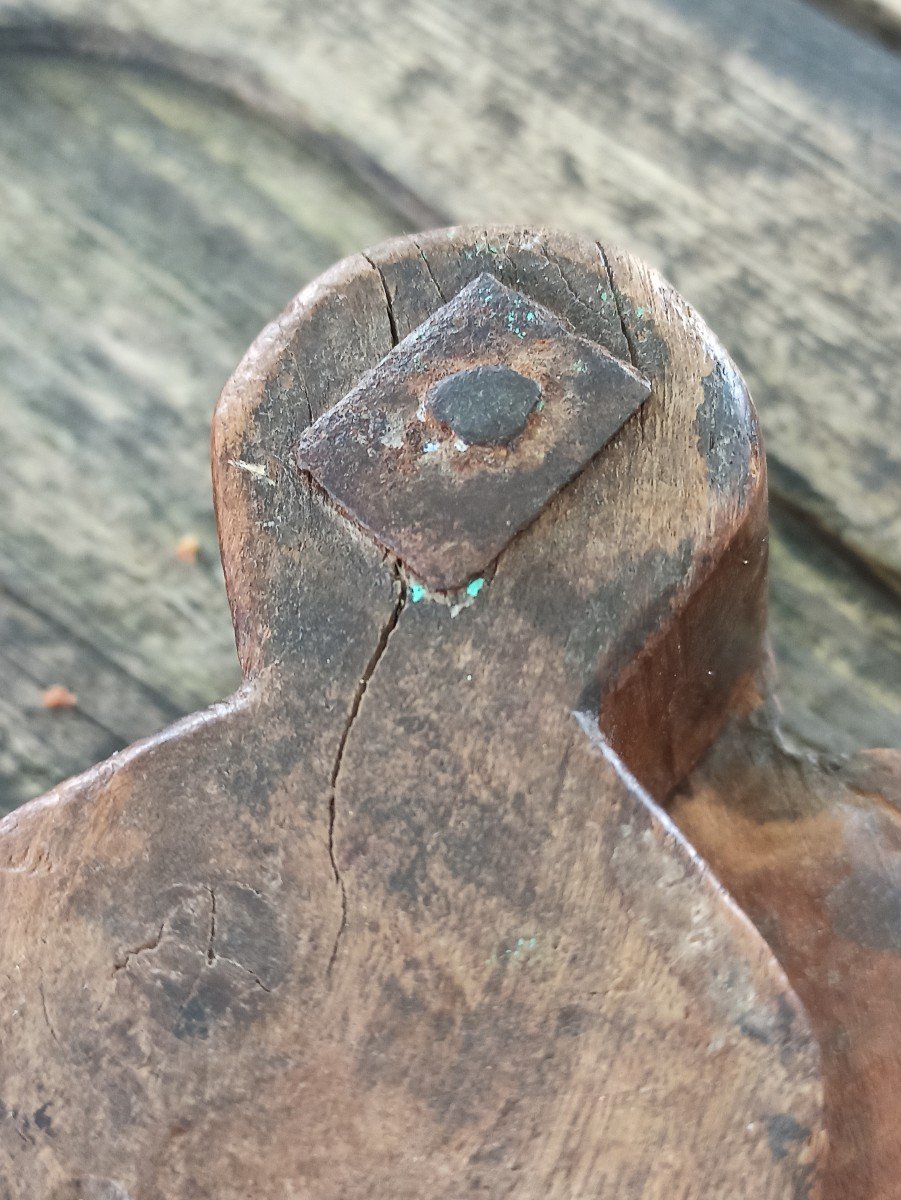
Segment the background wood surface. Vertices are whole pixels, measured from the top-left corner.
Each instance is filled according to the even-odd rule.
[[[9,808],[127,743],[232,690],[238,673],[217,557],[209,488],[208,427],[215,395],[253,335],[307,280],[337,258],[392,233],[452,219],[533,221],[605,235],[655,262],[707,316],[746,372],[766,429],[773,497],[772,628],[790,730],[797,739],[840,753],[857,745],[901,745],[901,476],[897,435],[901,255],[896,217],[901,89],[893,54],[799,0],[637,0],[514,8],[503,2],[303,4],[284,10],[238,3],[195,8],[188,23],[177,0],[102,5],[76,0],[22,6],[0,3],[0,378],[5,464],[0,481],[0,808]],[[79,695],[74,711],[44,711],[41,689],[59,681]],[[176,561],[174,545],[187,532],[201,540],[196,565]],[[73,51],[134,58],[130,68],[86,61]],[[68,53],[26,54],[39,45]]]

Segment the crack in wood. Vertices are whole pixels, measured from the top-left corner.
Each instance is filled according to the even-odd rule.
[[[165,921],[160,926],[156,935],[132,949],[126,950],[122,959],[114,964],[114,974],[121,970],[127,968],[130,961],[141,954],[155,950],[159,946],[165,926]]]
[[[213,888],[209,886],[208,890],[211,904],[210,909],[210,917],[208,943],[207,952],[207,961],[211,966],[216,957],[215,947],[214,947],[216,932],[216,903],[215,892]]]
[[[579,294],[565,274],[562,265],[547,246],[543,243],[535,247],[536,253],[547,262],[548,266],[556,272],[563,290],[577,307],[591,320],[596,316],[590,306]],[[621,313],[619,318],[622,324]],[[631,365],[635,366],[634,360]]]
[[[621,293],[615,280],[606,250],[600,242],[594,242],[601,257],[609,282],[611,297],[614,304],[628,351],[630,362],[634,369],[639,370],[637,353],[632,336],[625,319],[625,312]],[[644,404],[638,411],[637,416],[638,429],[643,442],[645,439],[645,423],[648,404]]]
[[[387,315],[391,332],[392,346],[396,347],[399,341],[398,331],[393,307],[393,303],[385,276],[380,266],[365,253],[363,256],[373,269],[377,272],[385,297]]]
[[[443,305],[447,303],[447,299],[434,274],[432,267],[421,246],[415,238],[411,238],[412,243],[416,249],[426,269],[428,275]]]
[[[42,980],[38,986],[42,1009],[43,1018],[54,1042],[59,1046],[60,1040],[50,1019],[47,1006],[43,982]]]
[[[595,243],[601,257],[610,286],[612,298],[628,350],[631,365],[638,371],[638,361],[635,347],[624,317],[624,311],[621,294],[615,280],[606,251],[599,241]]]
[[[387,648],[390,638],[397,626],[407,598],[407,587],[400,570],[399,562],[394,561],[393,586],[397,593],[396,600],[390,615],[381,632],[374,651],[364,671],[353,697],[347,719],[338,745],[331,775],[328,817],[328,851],[333,874],[340,893],[341,907],[340,923],[336,934],[326,972],[328,977],[331,973],[338,955],[339,945],[347,924],[347,894],[345,882],[338,866],[335,850],[335,830],[338,781],[348,740],[370,682]]]

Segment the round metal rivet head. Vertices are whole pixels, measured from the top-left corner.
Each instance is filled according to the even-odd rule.
[[[529,416],[542,396],[539,383],[504,365],[481,365],[457,372],[432,386],[428,394],[428,407],[436,419],[447,426],[466,443],[486,445],[508,445],[524,431]]]

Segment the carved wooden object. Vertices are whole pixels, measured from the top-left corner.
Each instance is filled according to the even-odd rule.
[[[344,261],[305,290],[254,344],[222,395],[213,428],[214,486],[225,575],[245,684],[233,698],[135,746],[11,815],[0,828],[2,1053],[0,1194],[7,1200],[230,1200],[240,1198],[682,1197],[783,1197],[888,1195],[897,954],[885,921],[898,821],[878,780],[837,796],[814,773],[786,816],[773,736],[762,723],[767,483],[755,416],[739,373],[703,322],[660,278],[626,255],[556,234],[449,230],[390,243]],[[651,797],[676,797],[674,813],[770,940],[770,948]],[[736,754],[751,745],[756,756],[735,785]],[[864,1017],[856,971],[875,989]],[[794,857],[796,828],[818,852]],[[773,789],[771,806],[754,793],[760,777]]]

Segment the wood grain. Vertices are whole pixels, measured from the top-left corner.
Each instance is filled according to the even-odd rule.
[[[401,228],[410,219],[380,200],[314,136],[288,137],[243,109],[174,79],[28,56],[1,61],[0,98],[2,326],[2,409],[7,416],[0,561],[3,674],[0,809],[11,808],[180,715],[229,693],[238,677],[215,546],[207,458],[208,428],[213,396],[252,336],[299,284],[342,254]],[[901,622],[894,599],[778,504],[772,512],[770,627],[781,666],[786,722],[797,737],[834,751],[900,741]],[[75,711],[49,713],[40,706],[43,687],[64,682],[80,697]],[[174,559],[176,540],[187,531],[201,537],[200,557],[193,567]]]
[[[223,562],[245,683],[234,699],[188,719],[5,818],[0,831],[0,1000],[11,1015],[4,1032],[0,1180],[12,1200],[109,1194],[134,1200],[235,1200],[248,1194],[446,1199],[483,1193],[532,1199],[815,1197],[824,1152],[818,1056],[801,1008],[763,941],[597,733],[597,707],[623,715],[631,669],[662,648],[657,748],[641,761],[657,777],[686,771],[756,679],[764,610],[766,481],[755,417],[739,374],[705,324],[656,274],[622,253],[542,230],[469,229],[397,241],[345,260],[312,284],[260,335],[224,390],[213,427],[214,484]],[[485,569],[486,587],[460,612],[439,595],[415,600],[403,564],[343,516],[291,461],[297,438],[393,348],[395,333],[487,270],[634,363],[650,379],[651,397],[601,453]],[[684,756],[685,697],[703,693],[691,756]],[[688,617],[704,654],[679,653]]]

